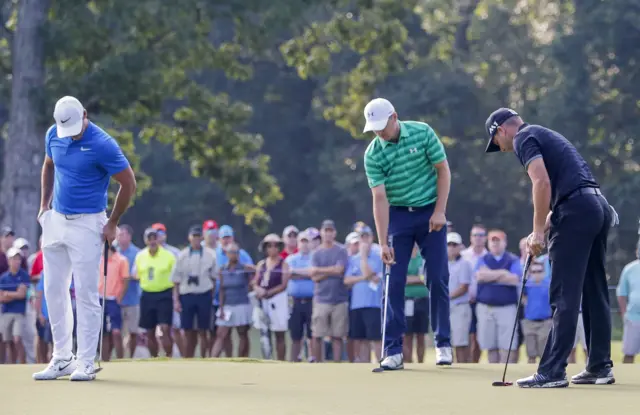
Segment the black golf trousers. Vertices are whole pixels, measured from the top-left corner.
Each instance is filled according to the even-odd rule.
[[[611,216],[608,203],[603,196],[594,194],[577,194],[560,203],[553,211],[549,239],[549,255],[552,277],[550,289],[550,302],[553,314],[553,324],[538,369],[538,373],[554,377],[564,376],[569,356],[574,344],[581,299],[588,356],[587,371],[596,372],[608,366],[613,366],[611,359],[611,320],[608,290],[605,268],[605,260],[608,233],[610,228]]]

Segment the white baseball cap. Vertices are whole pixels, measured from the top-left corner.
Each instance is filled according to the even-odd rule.
[[[366,122],[363,132],[383,130],[386,126],[389,118],[395,111],[393,105],[387,100],[383,98],[376,98],[371,101],[365,106],[364,115]]]
[[[447,234],[447,243],[463,244],[462,243],[462,239],[461,235],[455,232],[451,232]]]
[[[360,235],[356,232],[352,232],[348,234],[345,240],[345,244],[349,245],[360,241]]]
[[[21,252],[18,248],[12,247],[8,249],[6,255],[7,258],[12,258],[18,255],[18,256],[22,257],[22,253]]]
[[[26,247],[28,248],[29,246],[29,242],[24,238],[19,238],[14,241],[13,246],[14,247],[18,249],[22,249]]]
[[[54,111],[53,116],[56,122],[57,130],[57,137],[62,138],[77,136],[82,131],[84,114],[84,108],[80,101],[74,97],[70,96],[66,96],[57,101]]]

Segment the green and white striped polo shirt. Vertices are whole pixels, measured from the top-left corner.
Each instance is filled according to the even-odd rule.
[[[367,147],[364,158],[366,175],[371,188],[384,184],[389,204],[394,206],[421,207],[435,202],[437,198],[437,173],[434,165],[446,160],[446,155],[443,144],[429,125],[425,123],[412,121],[400,121],[400,136],[397,143],[388,142],[377,136]]]

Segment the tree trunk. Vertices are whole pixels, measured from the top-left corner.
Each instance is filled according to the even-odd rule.
[[[13,73],[8,135],[4,148],[3,162],[4,173],[0,189],[0,223],[11,226],[18,236],[27,238],[34,248],[37,244],[39,230],[36,218],[39,209],[40,189],[40,173],[43,160],[44,134],[46,130],[42,125],[43,109],[43,90],[45,74],[44,27],[51,0],[22,0],[19,5],[18,18],[12,49]]]

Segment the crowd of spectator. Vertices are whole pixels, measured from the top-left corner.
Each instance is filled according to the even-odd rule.
[[[102,271],[107,260],[107,278],[101,277],[99,289],[105,312],[102,360],[164,356],[171,357],[250,357],[251,347],[260,347],[263,357],[282,360],[320,362],[325,360],[367,362],[380,357],[384,277],[379,245],[375,243],[372,228],[362,222],[356,222],[341,244],[334,221],[324,220],[319,228],[300,229],[288,225],[280,235],[271,233],[262,240],[256,262],[234,237],[234,230],[228,225],[219,226],[214,220],[206,220],[203,224],[191,227],[181,249],[167,243],[167,228],[159,222],[142,231],[145,247],[132,244],[133,227],[121,224],[116,240],[99,266]],[[533,259],[521,309],[517,308],[522,269],[526,256],[524,238],[520,242],[519,254],[508,252],[506,233],[477,224],[472,227],[468,247],[449,222],[448,240],[451,340],[457,363],[478,362],[483,351],[490,363],[504,363],[509,349],[525,348],[529,363],[534,363],[542,355],[550,328],[552,311],[549,302],[551,273],[548,256]],[[42,253],[23,238],[17,238],[11,227],[3,227],[0,236],[0,363],[47,363],[52,355],[52,338],[43,281],[46,275]],[[415,246],[409,266],[405,294],[406,331],[403,354],[406,362],[424,362],[429,330],[429,297],[421,254]],[[624,267],[617,292],[624,323],[623,351],[626,364],[640,351],[640,261],[636,260]],[[580,314],[574,347],[586,348],[583,320]],[[251,344],[250,328],[260,330],[260,345]],[[517,334],[510,345],[512,326],[517,316],[519,322]],[[68,290],[74,305],[73,280]],[[511,360],[517,363],[520,353],[511,353]],[[238,345],[231,343],[235,331]],[[575,361],[575,349],[569,361]]]

